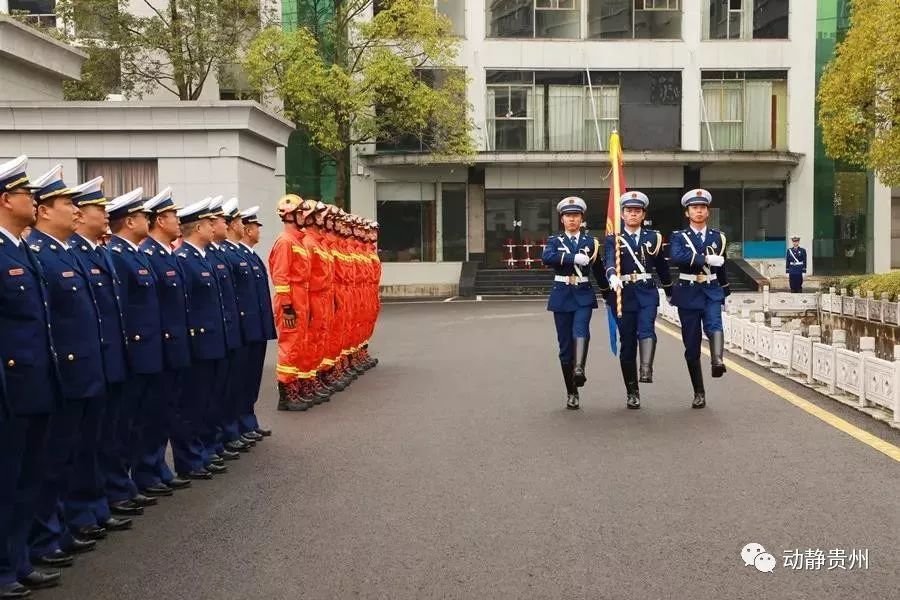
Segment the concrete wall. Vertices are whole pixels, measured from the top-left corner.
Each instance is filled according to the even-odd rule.
[[[382,297],[393,297],[438,296],[448,297],[458,294],[458,286],[462,263],[456,262],[428,263],[389,263],[383,263],[383,271],[380,289]]]
[[[50,73],[36,70],[26,63],[6,58],[0,55],[0,99],[14,101],[25,100],[44,101],[63,100],[63,93],[60,78]]]

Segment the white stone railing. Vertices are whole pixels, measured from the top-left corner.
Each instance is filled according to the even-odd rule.
[[[876,358],[874,338],[866,337],[860,338],[860,352],[846,350],[846,332],[838,330],[833,331],[833,345],[821,343],[821,326],[809,326],[809,338],[793,331],[784,331],[764,325],[764,314],[759,312],[749,315],[745,312],[740,316],[723,313],[725,348],[731,352],[769,368],[776,373],[783,375],[900,428],[900,346],[895,346],[895,362]],[[836,306],[842,311],[849,304],[854,313],[859,306],[855,301],[862,300],[867,311],[872,307],[871,301],[878,303],[879,316],[883,319],[885,314],[884,307],[889,302],[834,294],[821,294],[830,308]],[[670,306],[662,296],[658,315],[665,320],[680,326],[677,307]]]
[[[877,300],[874,293],[870,292],[863,297],[859,291],[852,295],[850,293],[840,294],[833,287],[827,292],[819,294],[819,307],[822,312],[851,317],[872,322],[894,325],[900,325],[900,303],[889,301],[889,294],[882,294]]]

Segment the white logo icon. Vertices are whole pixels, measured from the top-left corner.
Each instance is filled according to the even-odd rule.
[[[740,554],[745,566],[753,566],[757,556],[766,552],[763,546],[757,543],[749,543],[743,547]]]
[[[754,561],[754,565],[758,571],[766,573],[772,573],[777,563],[775,557],[771,554],[764,552],[757,555]]]

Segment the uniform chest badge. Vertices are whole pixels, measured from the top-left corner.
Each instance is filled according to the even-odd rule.
[[[14,268],[9,270],[9,275],[12,276],[19,276],[24,275],[24,269],[20,268]]]
[[[166,274],[169,277],[174,277],[176,274],[176,272],[174,271],[167,271]]]
[[[65,278],[71,278],[75,276],[75,275],[74,271],[65,271],[61,273],[61,276]]]
[[[101,271],[99,269],[93,268],[91,270],[91,274],[96,275],[102,274],[101,273]]]
[[[221,270],[221,269],[225,269],[225,265],[220,263],[221,264],[217,264],[217,268]]]
[[[149,273],[147,269],[138,269],[138,271],[137,271],[139,275],[148,275]]]
[[[210,273],[208,272],[201,272],[201,276],[204,277],[210,277]]]

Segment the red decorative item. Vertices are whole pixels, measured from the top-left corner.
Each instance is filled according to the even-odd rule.
[[[504,261],[508,269],[515,269],[517,266],[517,260],[515,255],[515,251],[518,245],[511,239],[507,239],[504,245]]]
[[[528,269],[532,269],[534,265],[535,261],[531,256],[532,249],[535,244],[531,240],[525,239],[522,245],[524,256],[523,261],[524,268]]]

